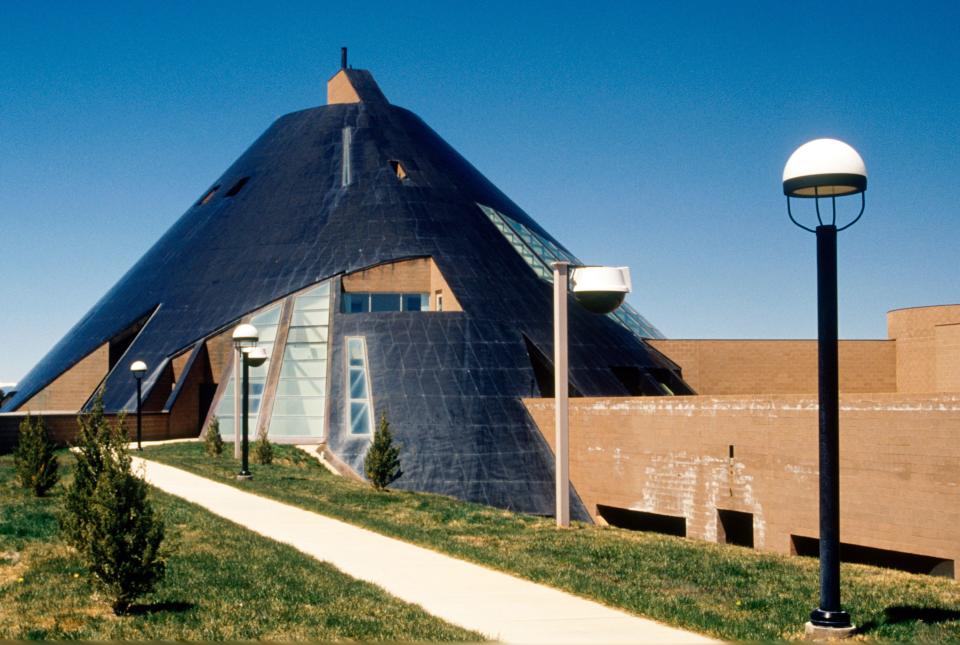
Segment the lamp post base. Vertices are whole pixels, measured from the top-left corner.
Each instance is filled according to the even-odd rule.
[[[852,636],[856,630],[855,625],[849,624],[845,627],[833,627],[817,625],[808,621],[805,625],[805,640],[814,641],[822,641],[846,639]]]
[[[250,473],[239,473],[235,476],[237,480],[252,480],[254,476]]]

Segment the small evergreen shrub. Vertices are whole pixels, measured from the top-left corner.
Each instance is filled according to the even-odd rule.
[[[163,538],[163,522],[155,516],[147,497],[148,486],[131,472],[131,459],[126,449],[127,437],[122,414],[114,425],[106,420],[101,391],[94,400],[92,410],[78,417],[80,428],[75,445],[76,463],[73,485],[67,491],[60,526],[67,541],[77,549],[84,563],[100,586],[111,596],[113,611],[119,615],[126,613],[135,597],[150,591],[165,573],[165,564],[158,552]]]
[[[402,475],[399,457],[399,447],[394,444],[385,413],[383,414],[374,435],[373,441],[367,453],[364,463],[365,472],[368,479],[376,490],[383,490],[391,483]]]
[[[19,425],[18,443],[14,453],[14,462],[18,479],[22,487],[30,490],[38,497],[42,496],[58,482],[58,461],[51,441],[42,418],[34,418],[29,415]]]
[[[79,550],[83,545],[84,526],[88,518],[89,505],[99,478],[108,458],[125,451],[127,439],[122,419],[114,427],[109,424],[104,414],[102,392],[98,392],[94,399],[91,411],[78,416],[79,431],[73,447],[76,459],[73,484],[68,488],[64,503],[65,512],[61,518],[61,529],[67,542]]]
[[[218,457],[222,455],[224,443],[221,436],[219,424],[219,419],[215,416],[213,416],[204,437],[204,449],[207,455],[213,457]]]
[[[254,449],[254,457],[257,463],[266,465],[272,463],[273,457],[273,447],[268,438],[267,431],[265,428],[259,431]]]
[[[151,591],[165,573],[165,563],[160,553],[160,546],[164,536],[164,524],[155,514],[147,497],[148,485],[131,471],[130,456],[124,451],[106,453],[94,490],[87,501],[88,515],[82,527],[80,553],[82,559],[98,584],[110,596],[113,612],[118,615],[125,614],[135,598]]]

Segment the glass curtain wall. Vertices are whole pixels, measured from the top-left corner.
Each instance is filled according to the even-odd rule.
[[[259,333],[258,346],[264,349],[268,357],[262,366],[249,368],[249,414],[248,418],[249,432],[254,433],[256,429],[260,406],[266,382],[267,375],[282,307],[278,304],[252,317],[250,321],[257,329]],[[235,438],[234,398],[236,387],[233,369],[215,412],[220,424],[221,435],[228,440]]]
[[[478,206],[540,278],[550,283],[553,279],[552,262],[564,260],[576,265],[584,264],[570,253],[550,240],[536,233],[522,224],[492,208],[478,203]],[[665,338],[661,332],[629,305],[625,303],[615,311],[608,315],[641,339],[653,338],[658,339]]]
[[[282,360],[269,429],[270,437],[300,437],[323,438],[325,429],[325,405],[331,290],[329,280],[295,298],[291,322]]]

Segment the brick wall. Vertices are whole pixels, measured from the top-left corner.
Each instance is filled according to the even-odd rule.
[[[85,403],[107,374],[109,366],[109,344],[106,343],[88,355],[20,406],[18,410],[25,411],[55,410],[60,411],[76,411]]]
[[[791,535],[818,537],[818,469],[817,452],[818,410],[816,398],[800,395],[693,397],[578,398],[570,400],[570,470],[572,482],[591,514],[601,505],[685,517],[688,536],[711,541],[719,539],[717,508],[753,513],[755,548],[785,553],[791,550]],[[954,560],[960,555],[960,395],[917,396],[887,394],[841,396],[841,536],[842,542]],[[529,399],[524,402],[551,447],[554,440],[552,399]]]
[[[949,390],[943,389],[956,384],[947,365],[944,369],[945,383],[938,383],[938,349],[937,330],[938,326],[960,323],[960,305],[944,305],[895,310],[887,313],[888,327],[888,337],[896,341],[897,349],[897,389],[901,392],[927,393],[942,391],[960,391],[956,389]],[[943,340],[948,347],[951,342],[949,330],[944,335]],[[943,358],[947,361],[957,358],[955,353]]]
[[[936,356],[935,377],[937,392],[960,392],[960,323],[940,325],[935,326],[935,352]]]
[[[33,415],[42,417],[53,440],[60,445],[67,445],[74,440],[78,430],[77,413],[39,413]],[[143,413],[142,418],[142,439],[149,440],[196,437],[195,427],[192,433],[180,432],[171,432],[169,425],[169,415],[165,413]],[[19,426],[26,413],[0,413],[0,453],[7,452],[15,448]],[[125,423],[129,435],[133,441],[136,435],[136,414],[128,414]],[[106,415],[112,424],[116,419],[116,415]]]
[[[783,394],[816,393],[818,386],[818,349],[816,340],[649,340],[651,345],[681,366],[684,379],[699,394]],[[897,384],[896,343],[883,340],[851,340],[839,342],[840,390],[848,393],[895,392]]]
[[[461,306],[432,258],[416,258],[378,265],[367,269],[343,276],[342,285],[345,292],[361,293],[365,292],[378,293],[416,292],[429,293],[429,307],[431,311],[436,311],[436,295],[443,295],[443,311],[462,311]]]

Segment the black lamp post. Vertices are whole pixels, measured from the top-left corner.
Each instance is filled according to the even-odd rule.
[[[141,438],[142,440],[142,379],[147,369],[145,362],[138,360],[131,364],[130,368],[136,380],[137,386],[137,406],[136,410],[137,418],[137,447],[138,451],[142,451]]]
[[[865,165],[859,154],[849,145],[833,139],[818,139],[801,146],[789,158],[783,173],[783,189],[787,199],[788,215],[795,225],[816,235],[817,245],[819,399],[820,541],[820,604],[810,615],[807,631],[837,637],[849,635],[853,630],[849,614],[842,609],[840,598],[840,547],[838,350],[837,256],[836,239],[837,233],[853,225],[863,215],[867,182]],[[846,225],[838,228],[836,220],[836,197],[861,194],[861,207],[858,215]],[[814,199],[818,224],[815,229],[803,225],[793,217],[790,197]],[[821,199],[830,199],[831,213],[828,224],[819,207]]]
[[[256,327],[250,324],[242,324],[237,327],[232,336],[235,347],[238,353],[237,359],[242,363],[241,383],[242,391],[242,439],[241,468],[236,479],[252,479],[248,464],[248,438],[249,394],[249,365],[260,366],[266,359],[266,354],[262,348],[257,348],[258,334]]]

